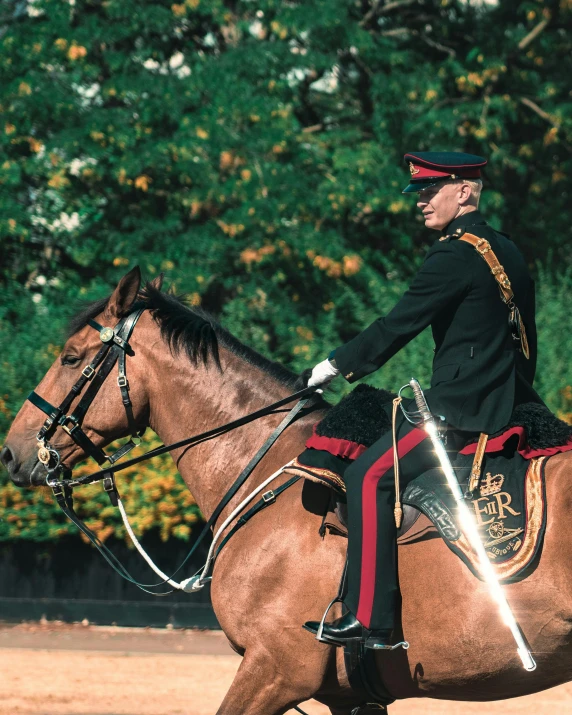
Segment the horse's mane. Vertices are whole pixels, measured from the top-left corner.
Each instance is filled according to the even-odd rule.
[[[140,293],[130,312],[142,308],[148,309],[160,328],[162,338],[169,346],[174,355],[184,352],[192,364],[208,366],[212,361],[220,370],[219,344],[250,364],[261,369],[277,380],[294,389],[305,385],[296,383],[300,377],[283,366],[266,358],[253,349],[245,345],[219,324],[212,315],[200,308],[188,306],[184,295],[176,295],[170,292],[164,292],[147,283]],[[109,297],[88,304],[69,322],[68,335],[73,335],[86,326],[88,322],[103,312],[109,301]]]

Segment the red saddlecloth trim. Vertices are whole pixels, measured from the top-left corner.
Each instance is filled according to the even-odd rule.
[[[516,426],[509,429],[502,434],[488,441],[485,452],[492,452],[501,451],[508,440],[516,434],[519,439],[517,449],[520,454],[526,459],[530,459],[542,456],[551,456],[560,453],[572,450],[572,440],[564,445],[542,449],[534,449],[529,446],[527,442],[526,432],[523,426]],[[461,450],[460,454],[473,454],[476,452],[477,444],[476,442],[467,446]]]
[[[306,447],[326,451],[338,457],[348,458],[354,460],[366,451],[367,447],[355,442],[347,440],[321,436],[317,435],[314,426],[314,434],[306,441]]]

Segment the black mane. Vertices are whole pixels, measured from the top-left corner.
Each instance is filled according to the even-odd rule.
[[[219,344],[250,364],[261,369],[279,381],[293,389],[302,388],[305,384],[297,384],[298,376],[278,363],[271,361],[242,343],[223,327],[208,312],[196,307],[190,307],[187,303],[184,295],[180,296],[164,292],[147,283],[140,293],[138,298],[131,310],[142,308],[148,309],[159,326],[163,340],[168,344],[173,354],[177,355],[184,352],[192,364],[208,366],[211,361],[220,369]],[[73,335],[86,326],[88,322],[103,312],[109,300],[109,296],[89,304],[69,322],[68,335]]]

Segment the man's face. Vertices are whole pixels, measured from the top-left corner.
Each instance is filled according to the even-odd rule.
[[[418,198],[417,205],[422,211],[425,221],[426,227],[436,230],[441,230],[446,226],[458,215],[460,207],[460,200],[462,196],[462,184],[442,183],[430,187],[418,193]]]

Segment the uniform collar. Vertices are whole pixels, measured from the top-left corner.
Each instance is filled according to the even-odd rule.
[[[456,218],[441,231],[444,236],[452,233],[459,228],[465,228],[474,225],[487,225],[485,220],[478,210],[476,210],[462,215]]]

